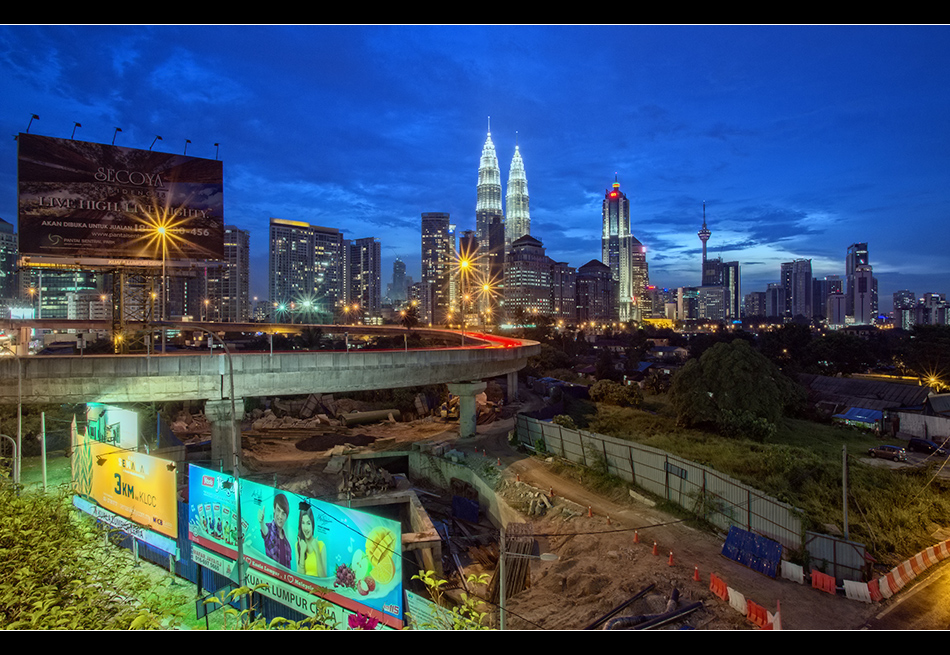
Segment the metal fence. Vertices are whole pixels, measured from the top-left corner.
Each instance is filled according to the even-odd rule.
[[[535,447],[540,439],[547,451],[589,468],[598,469],[632,483],[669,501],[677,504],[725,531],[734,526],[772,539],[791,549],[800,550],[803,546],[803,529],[799,510],[716,471],[658,449],[595,433],[567,428],[518,414],[516,428],[519,441]]]

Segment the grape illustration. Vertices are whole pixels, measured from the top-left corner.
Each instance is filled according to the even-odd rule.
[[[356,588],[356,576],[351,568],[344,564],[339,564],[336,569],[336,579],[334,582],[334,587]]]

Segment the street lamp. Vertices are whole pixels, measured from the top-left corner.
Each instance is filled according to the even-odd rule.
[[[465,302],[466,298],[465,289],[465,284],[467,273],[471,266],[471,261],[464,257],[459,259],[458,264],[462,301],[461,306],[462,319],[461,326],[461,337],[462,347],[465,343],[465,325],[466,321],[465,308]]]
[[[156,229],[157,234],[161,242],[162,254],[162,273],[161,288],[160,319],[163,323],[166,319],[166,301],[167,281],[166,274],[167,242],[168,232],[166,226],[160,224]],[[166,331],[163,327],[162,332],[162,349],[163,355],[166,351]]]

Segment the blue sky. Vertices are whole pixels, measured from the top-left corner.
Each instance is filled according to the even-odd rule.
[[[384,283],[398,254],[419,279],[421,212],[449,211],[459,229],[474,229],[475,185],[489,117],[505,183],[516,139],[525,161],[533,231],[552,258],[578,266],[600,256],[601,202],[616,173],[631,202],[631,230],[648,248],[651,283],[667,287],[699,284],[702,202],[706,201],[710,254],[741,263],[743,294],[778,281],[780,262],[810,257],[815,275],[844,274],[845,249],[854,242],[867,242],[885,311],[895,290],[950,292],[950,27],[353,26],[349,27],[245,26],[0,26],[0,133],[8,135],[0,149],[0,218],[16,223],[16,144],[13,138],[37,114],[30,133],[67,138],[78,121],[76,138],[108,144],[118,126],[117,145],[146,149],[161,134],[155,150],[180,153],[189,138],[188,155],[213,158],[218,141],[225,174],[225,221],[251,231],[253,294],[266,297],[268,220],[275,217],[340,228],[348,238],[378,237],[382,243]]]

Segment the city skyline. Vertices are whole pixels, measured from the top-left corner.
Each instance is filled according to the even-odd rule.
[[[780,281],[781,263],[810,258],[814,277],[845,274],[846,249],[867,242],[883,311],[897,290],[947,292],[950,264],[944,245],[950,237],[945,182],[950,156],[946,110],[949,92],[942,83],[950,49],[946,27],[421,27],[5,26],[0,51],[0,117],[10,136],[0,154],[0,217],[16,225],[16,141],[35,112],[31,133],[127,146],[179,153],[187,145],[189,155],[224,161],[225,222],[251,233],[252,296],[266,297],[269,220],[275,218],[337,228],[350,240],[373,236],[380,240],[385,281],[397,256],[407,264],[407,274],[421,280],[420,215],[447,211],[459,232],[475,229],[476,181],[489,118],[498,159],[506,173],[517,144],[531,185],[531,230],[552,257],[576,267],[601,256],[601,199],[616,175],[630,200],[630,229],[646,247],[651,282],[664,288],[700,284],[703,201],[709,228],[708,256],[741,263],[743,294]]]

